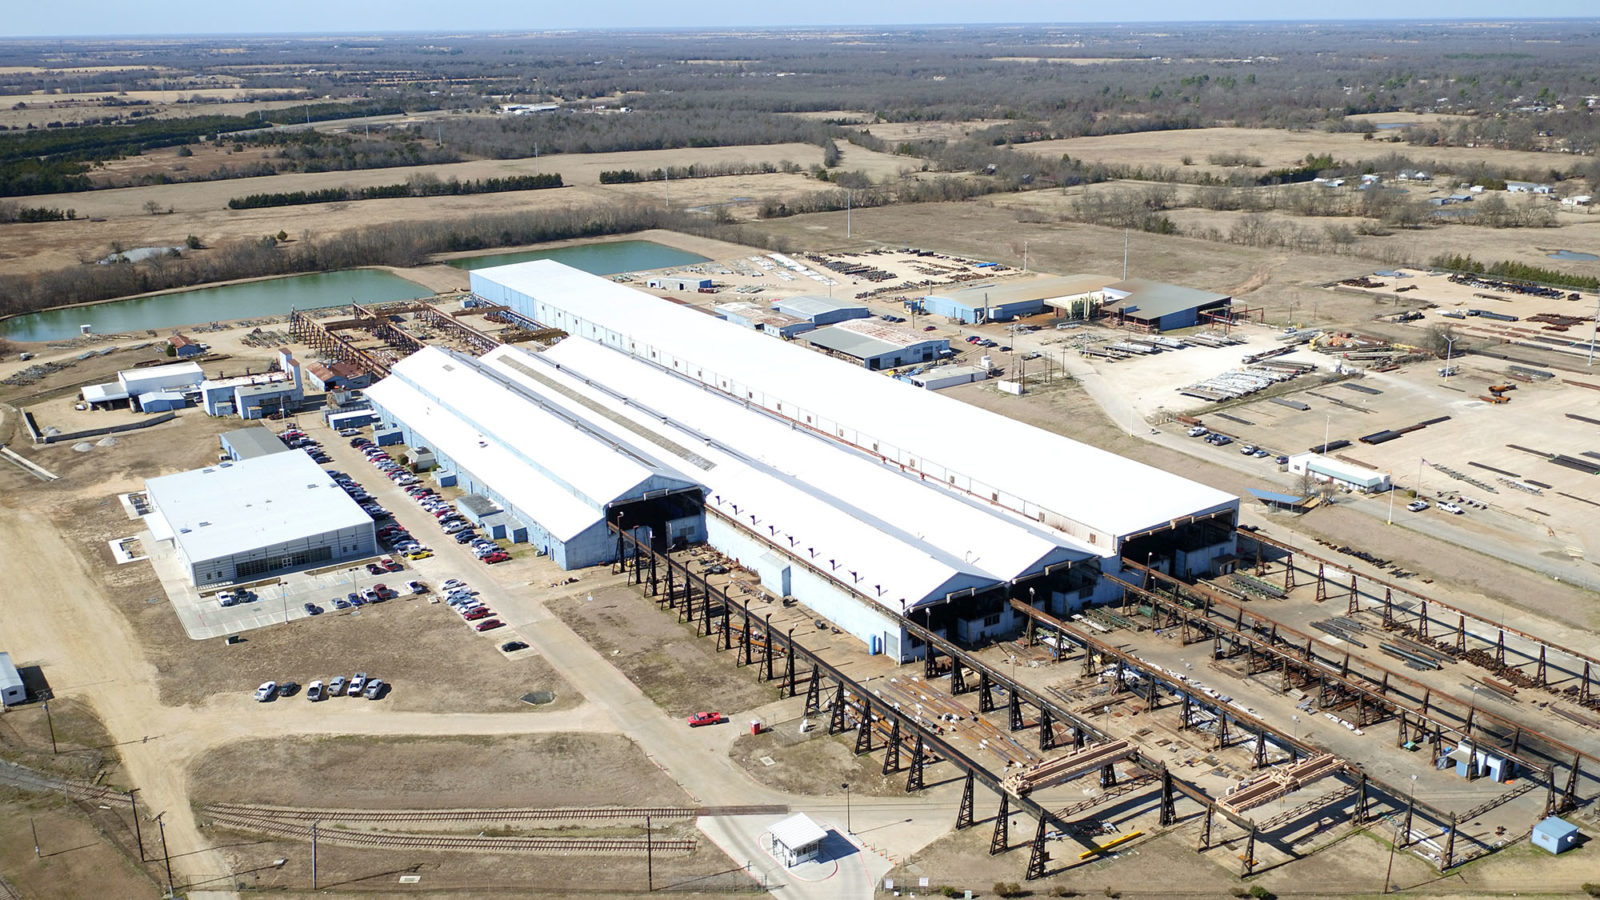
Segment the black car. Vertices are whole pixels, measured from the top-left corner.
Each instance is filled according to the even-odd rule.
[[[288,697],[292,696],[299,690],[299,686],[296,682],[290,681],[281,682],[277,687],[277,694],[281,697]]]
[[[525,642],[513,640],[505,643],[501,645],[500,649],[505,652],[513,652],[527,649],[528,645]]]
[[[321,614],[324,610],[315,604],[310,602],[303,603],[303,610],[309,615],[314,616]]]

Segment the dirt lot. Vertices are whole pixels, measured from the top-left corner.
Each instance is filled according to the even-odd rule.
[[[779,790],[814,797],[843,796],[845,792],[840,785],[849,784],[851,794],[881,797],[905,797],[905,770],[886,776],[882,774],[882,740],[875,744],[875,752],[857,757],[854,753],[855,731],[829,737],[825,715],[812,718],[812,730],[804,735],[798,734],[799,720],[781,723],[759,735],[744,734],[734,742],[731,756],[755,778]],[[940,780],[938,773],[947,770],[930,768],[926,776],[927,784],[932,785]],[[766,765],[765,759],[772,759],[773,765]]]
[[[0,893],[14,897],[3,886],[8,884],[23,897],[146,897],[159,895],[154,866],[147,871],[138,866],[131,821],[88,804],[76,804],[56,796],[28,794],[0,786]],[[34,852],[36,834],[38,857]]]
[[[482,898],[529,895],[580,896],[597,900],[638,896],[646,892],[647,866],[644,856],[581,854],[567,856],[465,852],[363,850],[322,843],[318,849],[318,892],[311,891],[310,844],[267,840],[227,831],[233,883],[245,890],[272,891],[274,897],[301,898],[325,897],[333,890],[345,896],[404,896],[446,898]],[[691,855],[654,855],[654,887],[675,897],[724,897],[755,887],[747,873],[689,825],[656,826],[656,834],[662,837],[698,837],[698,849]],[[288,860],[280,870],[271,864],[277,859]],[[401,883],[405,876],[417,876],[415,883]]]
[[[339,737],[249,740],[222,746],[197,759],[190,768],[191,797],[197,806],[222,801],[301,807],[368,808],[444,808],[693,805],[683,791],[623,735],[552,734],[507,736]],[[340,778],[300,778],[295,773],[340,770]]]
[[[700,710],[718,710],[739,722],[738,712],[777,700],[776,689],[756,681],[753,674],[736,671],[732,655],[717,652],[713,639],[697,637],[687,625],[679,624],[670,611],[656,611],[654,603],[629,585],[594,591],[592,602],[586,592],[546,602],[550,609],[603,655],[670,716],[686,716]]]
[[[59,698],[51,701],[47,714],[42,704],[36,703],[7,709],[0,717],[0,757],[37,771],[55,773],[70,779],[116,784],[120,770],[116,749],[111,738],[89,707],[73,698]],[[13,663],[24,669],[30,665],[25,657],[18,658],[13,649]],[[52,725],[54,734],[54,750],[51,741]]]

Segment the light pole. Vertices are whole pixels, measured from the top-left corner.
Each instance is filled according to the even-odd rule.
[[[1395,887],[1391,882],[1395,851],[1401,839],[1400,830],[1400,824],[1396,822],[1395,837],[1392,843],[1382,893],[1386,895],[1392,891]],[[1408,794],[1408,808],[1413,801],[1417,777],[1414,773],[1411,777],[1411,784]]]
[[[1455,336],[1446,336],[1445,339],[1447,343],[1447,350],[1445,372],[1445,377],[1449,377],[1450,371],[1450,362],[1453,352],[1453,345],[1459,338]]]
[[[850,785],[847,783],[842,783],[841,786],[846,792],[846,802],[847,822],[846,826],[847,834],[854,833],[851,822],[850,799]]]

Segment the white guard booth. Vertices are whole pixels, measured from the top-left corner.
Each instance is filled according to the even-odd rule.
[[[827,832],[804,813],[798,813],[773,825],[769,832],[773,856],[787,868],[816,858]]]

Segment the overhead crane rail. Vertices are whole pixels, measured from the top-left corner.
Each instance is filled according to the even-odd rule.
[[[1240,539],[1254,542],[1259,548],[1270,547],[1287,554],[1285,573],[1285,590],[1293,588],[1296,556],[1314,561],[1319,567],[1334,567],[1350,575],[1352,579],[1350,605],[1352,614],[1359,607],[1360,595],[1355,579],[1359,578],[1383,588],[1386,596],[1380,600],[1375,593],[1370,595],[1384,613],[1386,623],[1396,616],[1412,615],[1418,620],[1412,627],[1426,637],[1430,610],[1435,614],[1443,612],[1456,617],[1463,632],[1468,619],[1500,635],[1512,634],[1539,647],[1542,659],[1546,651],[1556,651],[1583,664],[1580,690],[1584,701],[1589,699],[1591,675],[1600,678],[1600,659],[1569,647],[1483,617],[1470,611],[1422,594],[1407,586],[1381,577],[1357,572],[1351,563],[1319,555],[1255,531],[1240,529],[1237,533]],[[1415,611],[1397,609],[1391,601],[1395,593],[1413,599],[1420,604]],[[1309,574],[1311,569],[1300,569]]]
[[[917,716],[872,699],[872,693],[796,641],[791,628],[785,633],[771,629],[770,616],[763,617],[669,555],[658,551],[613,524],[620,570],[631,571],[631,581],[675,610],[703,636],[718,635],[720,649],[737,650],[739,664],[758,668],[758,677],[778,682],[791,698],[802,681],[806,684],[806,714],[822,714],[824,683],[832,682],[827,729],[833,734],[846,732],[849,718],[856,719],[858,752],[867,752],[886,721],[890,736],[883,746],[885,775],[902,770],[901,755],[909,748],[908,793],[923,788],[923,768],[929,757],[948,761],[966,774],[966,784],[957,818],[957,829],[973,825],[973,788],[978,782],[1001,797],[990,854],[1009,849],[1009,825],[1013,803],[1039,823],[1030,847],[1027,877],[1031,880],[1046,875],[1046,837],[1051,829],[1066,834],[1068,824],[1061,813],[1052,811],[1027,796],[1013,796],[994,774],[945,740]],[[1052,718],[1074,728],[1081,740],[1112,741],[1081,718],[1019,686],[940,637],[905,619],[905,626],[981,674],[987,684],[1005,686],[1013,700],[1013,730],[1020,728],[1020,711],[1016,706],[1024,696],[1040,710],[1042,733],[1054,736]],[[1210,845],[1212,816],[1217,814],[1254,835],[1253,824],[1218,807],[1206,792],[1173,776],[1161,763],[1143,759],[1131,747],[1126,756],[1160,783],[1160,821],[1164,826],[1176,823],[1175,796],[1181,793],[1205,808],[1201,850]],[[1110,796],[1118,795],[1114,767],[1102,766],[1102,783]],[[774,673],[778,657],[783,659],[782,675]]]
[[[1266,654],[1282,666],[1314,671],[1325,682],[1353,692],[1377,707],[1420,723],[1433,726],[1437,734],[1447,733],[1455,739],[1490,745],[1497,754],[1531,770],[1542,771],[1566,765],[1575,776],[1581,760],[1600,766],[1600,757],[1470,702],[1462,700],[1371,661],[1346,654],[1340,659],[1327,659],[1328,646],[1306,634],[1198,585],[1188,585],[1158,570],[1124,558],[1124,567],[1146,578],[1146,584],[1164,583],[1178,595],[1178,599],[1111,575],[1104,575],[1140,601],[1183,620],[1184,627],[1202,629],[1216,637],[1243,644],[1252,652]],[[1441,701],[1457,709],[1454,721],[1442,717]],[[1414,706],[1397,696],[1402,689],[1419,702]],[[1198,599],[1198,607],[1182,601],[1184,594]],[[1537,752],[1545,762],[1532,760],[1528,753]],[[1572,788],[1565,803],[1577,802]]]

